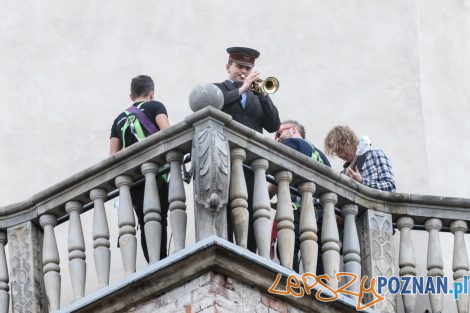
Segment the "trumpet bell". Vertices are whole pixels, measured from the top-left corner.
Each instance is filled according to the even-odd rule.
[[[267,77],[267,78],[263,80],[260,84],[262,90],[267,93],[270,94],[277,92],[279,88],[279,81],[277,78],[273,77]]]

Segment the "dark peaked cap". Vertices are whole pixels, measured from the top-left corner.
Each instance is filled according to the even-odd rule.
[[[230,56],[229,59],[230,60],[239,64],[252,67],[254,66],[254,62],[256,58],[258,58],[260,54],[257,50],[249,48],[243,47],[231,47],[226,49]]]

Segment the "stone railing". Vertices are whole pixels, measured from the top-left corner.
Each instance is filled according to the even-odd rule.
[[[247,244],[248,222],[248,195],[244,175],[243,164],[250,166],[254,174],[253,215],[258,254],[269,260],[271,231],[270,204],[266,174],[274,176],[278,189],[278,201],[276,214],[280,264],[292,269],[294,242],[294,229],[290,187],[295,187],[301,196],[300,245],[304,272],[315,273],[319,252],[322,256],[325,273],[332,277],[340,270],[341,250],[345,271],[360,276],[393,276],[394,272],[392,240],[394,225],[400,230],[399,276],[416,276],[416,262],[411,239],[411,231],[415,225],[424,225],[429,234],[427,265],[429,277],[443,276],[443,261],[438,232],[444,227],[454,234],[453,272],[455,281],[462,281],[469,271],[468,255],[464,238],[469,218],[470,200],[382,192],[365,187],[295,151],[233,121],[231,117],[210,106],[189,116],[184,121],[164,130],[69,178],[24,202],[0,208],[0,312],[8,312],[10,288],[13,312],[23,312],[26,306],[32,307],[31,312],[58,311],[60,304],[61,279],[57,239],[54,227],[58,220],[68,220],[68,260],[74,298],[78,299],[85,296],[86,273],[85,244],[80,215],[85,207],[93,209],[93,238],[89,238],[94,248],[94,261],[100,286],[108,286],[110,271],[110,234],[104,205],[108,194],[117,189],[119,193],[119,240],[124,273],[130,274],[136,271],[136,225],[131,202],[130,187],[136,180],[145,178],[145,197],[144,201],[145,225],[150,262],[158,262],[161,242],[161,215],[156,180],[160,167],[167,162],[170,167],[169,196],[169,219],[176,251],[185,248],[187,208],[181,170],[184,153],[192,153],[196,241],[215,234],[226,239],[227,235],[226,209],[230,203],[235,242],[245,248]],[[396,312],[395,298],[390,294],[385,292],[386,299],[375,307],[382,312]],[[313,198],[319,198],[323,211],[320,244],[316,215]],[[344,218],[344,238],[341,244],[336,219],[335,208],[339,208]],[[411,294],[403,298],[406,312],[414,312],[416,298]],[[442,312],[442,297],[432,295],[431,300],[433,312]],[[457,304],[459,312],[468,312],[468,296],[461,295]],[[9,250],[8,268],[5,252],[7,238]],[[350,289],[358,292],[359,286],[356,282]],[[330,283],[333,288],[338,287],[334,278]]]

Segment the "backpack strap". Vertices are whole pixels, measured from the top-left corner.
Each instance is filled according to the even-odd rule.
[[[156,133],[156,127],[151,123],[147,116],[139,108],[146,102],[142,102],[136,107],[132,105],[130,108],[123,112],[126,116],[126,121],[121,129],[122,133],[122,148],[126,148],[125,135],[128,128],[130,128],[132,134],[136,137],[137,141],[142,141],[145,137],[141,124],[140,117],[142,114],[144,120],[148,121],[153,128],[152,130],[147,129],[151,135],[154,129]]]
[[[136,117],[135,115],[131,115],[128,111],[124,111],[127,117],[125,123],[121,129],[122,133],[122,139],[123,143],[122,148],[126,148],[125,134],[128,128],[130,128],[132,134],[136,137],[137,141],[142,141],[145,137],[144,133],[139,121]]]
[[[135,106],[131,106],[126,110],[130,113],[133,113],[138,119],[140,122],[150,134],[156,133],[158,131],[156,127],[144,113],[140,110],[140,106],[146,102],[142,102],[144,103],[139,104],[137,108]]]
[[[313,144],[308,141],[304,139],[304,141],[308,143],[312,148],[312,153],[310,157],[314,160],[322,164],[324,164],[320,154],[317,150]]]

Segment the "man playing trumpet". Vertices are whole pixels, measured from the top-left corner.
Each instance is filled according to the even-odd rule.
[[[232,47],[227,49],[229,55],[229,59],[226,68],[228,75],[228,79],[221,83],[214,84],[222,90],[224,97],[224,104],[222,111],[230,115],[238,122],[261,133],[264,129],[270,133],[276,132],[280,125],[280,121],[278,111],[267,93],[262,89],[255,93],[251,90],[253,83],[256,87],[260,78],[260,73],[253,69],[255,60],[260,54],[257,50],[241,47]]]
[[[259,80],[260,74],[257,70],[253,70],[255,59],[259,57],[260,53],[254,49],[242,47],[233,47],[226,49],[229,54],[229,59],[226,68],[228,75],[228,79],[221,83],[214,84],[221,89],[224,97],[224,103],[222,111],[232,116],[234,120],[250,128],[262,133],[264,129],[270,133],[276,132],[280,125],[280,120],[278,111],[269,96],[263,89],[253,92],[252,87],[253,83],[259,84],[255,81]],[[253,198],[254,176],[252,171],[244,169],[245,178],[248,194],[248,202],[249,222],[247,248],[251,251],[256,253],[256,242],[254,234],[253,219]],[[230,208],[227,209],[228,226],[228,239],[232,241],[232,230]]]

